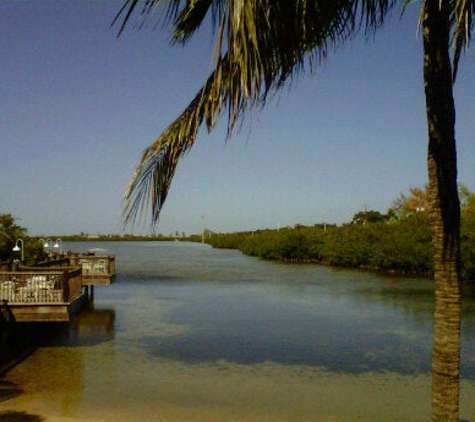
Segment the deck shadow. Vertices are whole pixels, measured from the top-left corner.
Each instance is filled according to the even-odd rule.
[[[41,422],[45,420],[42,416],[38,415],[30,414],[26,412],[14,411],[4,411],[0,413],[0,422]]]
[[[13,383],[8,381],[4,381],[0,380],[0,402],[6,401],[15,397],[23,393],[23,390],[19,388]],[[0,421],[3,421],[2,416],[4,412],[0,412]]]

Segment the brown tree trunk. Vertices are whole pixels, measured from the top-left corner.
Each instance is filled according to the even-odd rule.
[[[428,150],[428,167],[430,202],[434,257],[435,302],[433,347],[432,356],[432,422],[459,422],[459,377],[460,355],[460,315],[461,309],[459,276],[460,236],[460,208],[457,185],[457,165],[455,135],[455,112],[449,43],[450,31],[449,0],[426,0],[424,7],[423,25],[424,45],[424,81],[426,100],[429,141]]]

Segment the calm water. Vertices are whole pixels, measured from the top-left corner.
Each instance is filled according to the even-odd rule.
[[[144,420],[168,421],[259,420],[280,421],[428,420],[430,387],[430,361],[433,297],[432,285],[428,280],[393,278],[355,271],[338,270],[312,265],[287,265],[265,262],[245,256],[236,251],[215,250],[205,245],[176,242],[104,243],[95,242],[64,245],[77,252],[96,246],[116,255],[117,279],[113,285],[96,289],[94,308],[83,313],[68,327],[60,330],[31,356],[7,374],[3,382],[23,393],[0,403],[0,409],[38,415],[47,420],[57,418],[97,421]],[[462,352],[462,416],[468,420],[475,420],[473,400],[475,375],[475,301],[469,291],[464,304]]]

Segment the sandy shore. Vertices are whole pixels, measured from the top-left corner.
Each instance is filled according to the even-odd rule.
[[[72,356],[70,350],[44,348],[40,350],[2,377],[3,401],[0,391],[0,421],[43,422],[121,422],[140,421],[163,422],[289,422],[307,421],[318,422],[397,422],[418,422],[429,421],[430,407],[430,376],[407,376],[391,373],[340,374],[323,371],[315,368],[268,363],[244,365],[221,362],[205,364],[188,364],[162,359],[154,367],[134,361],[134,372],[130,372],[131,365],[126,360],[117,361],[112,354],[107,362],[110,367],[109,376],[98,376],[94,370],[95,364],[100,365],[103,373],[103,359],[96,362],[82,348],[76,348]],[[462,382],[461,417],[466,420],[475,420],[475,383]],[[90,358],[86,370],[83,362]]]

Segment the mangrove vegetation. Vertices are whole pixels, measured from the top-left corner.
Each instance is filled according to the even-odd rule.
[[[367,210],[356,213],[351,221],[340,226],[325,224],[317,224],[310,226],[299,225],[277,229],[269,229],[232,233],[213,233],[207,237],[207,243],[217,248],[230,248],[237,249],[248,255],[270,260],[276,260],[288,262],[314,262],[340,267],[361,268],[407,275],[433,275],[433,254],[429,212],[426,211],[427,189],[411,188],[409,195],[402,195],[394,201],[386,214],[371,210]],[[464,280],[475,280],[475,195],[462,185],[459,192],[462,208],[461,241],[461,275]]]

